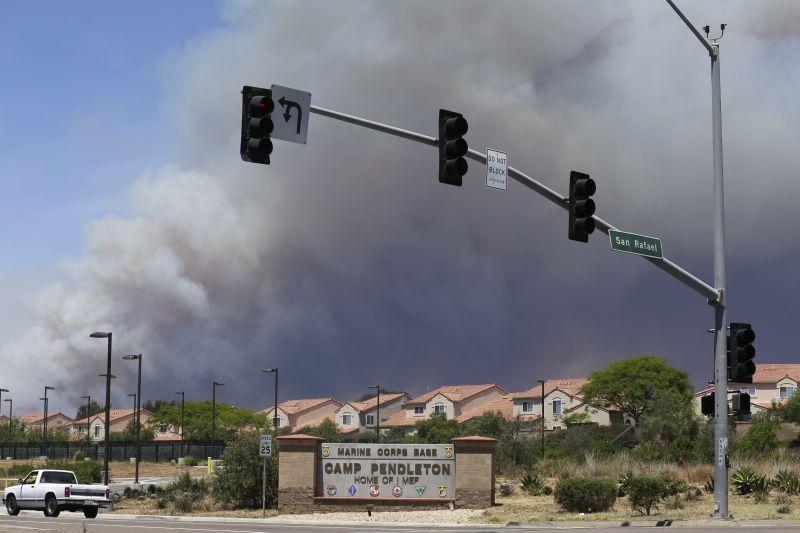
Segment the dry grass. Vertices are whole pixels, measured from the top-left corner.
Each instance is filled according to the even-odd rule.
[[[185,513],[178,511],[172,503],[162,510],[157,507],[155,498],[147,498],[143,500],[131,499],[124,499],[115,505],[112,513],[121,514],[148,515],[177,516],[181,515],[215,517],[250,518],[259,518],[263,517],[261,509],[232,510],[224,509],[216,505],[210,495],[206,495],[194,504],[191,512]],[[266,509],[266,516],[271,517],[279,515],[276,509]]]
[[[207,475],[207,471],[205,467],[190,467],[182,465],[163,463],[155,463],[143,462],[139,464],[140,468],[139,476],[144,478],[151,477],[173,477],[176,479],[184,473],[188,473],[193,477],[202,477]],[[133,478],[135,474],[135,464],[128,462],[117,462],[113,461],[109,463],[109,469],[111,478]],[[16,464],[31,464],[35,467],[44,466],[43,462],[36,460],[14,460],[10,461],[0,460],[0,468],[7,468]]]

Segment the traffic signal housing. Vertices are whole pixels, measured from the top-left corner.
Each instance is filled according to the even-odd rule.
[[[569,231],[568,236],[570,240],[584,242],[588,242],[588,236],[595,230],[595,222],[592,216],[595,211],[595,204],[591,197],[596,191],[596,185],[594,181],[589,175],[575,171],[571,171],[570,175],[569,194]]]
[[[468,151],[468,144],[463,137],[468,130],[468,123],[461,114],[440,108],[438,125],[439,171],[439,182],[462,187],[462,178],[469,168],[465,157]]]
[[[704,396],[700,397],[701,403],[701,413],[704,415],[714,415],[715,405],[715,395],[713,391],[711,394]]]
[[[750,400],[751,398],[749,394],[740,392],[733,395],[732,402],[732,407],[733,411],[742,414],[750,414]]]
[[[243,86],[242,91],[242,120],[240,150],[241,158],[245,161],[263,164],[270,164],[270,157],[273,147],[270,136],[274,126],[271,115],[274,109],[274,103],[271,90],[257,87]]]
[[[755,338],[755,334],[750,324],[742,323],[730,323],[730,332],[728,338],[727,362],[728,366],[728,380],[737,383],[753,383],[752,377],[756,370],[756,366],[753,361],[756,351],[753,345]]]

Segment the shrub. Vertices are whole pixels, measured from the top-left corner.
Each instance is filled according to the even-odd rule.
[[[188,492],[185,492],[176,494],[173,502],[176,510],[180,512],[187,513],[192,512],[194,504],[197,498],[196,494]]]
[[[627,495],[629,491],[630,485],[631,480],[636,476],[632,471],[628,470],[620,474],[618,480],[618,496],[623,497]]]
[[[674,510],[683,509],[685,506],[683,499],[677,494],[668,496],[665,500],[665,506],[667,509]]]
[[[76,462],[84,461],[85,457],[85,454],[81,451],[76,451],[72,459],[75,463]]]
[[[521,489],[530,495],[535,496],[544,494],[547,488],[538,474],[529,471],[521,480]]]
[[[734,489],[738,494],[743,495],[752,494],[755,490],[756,486],[761,486],[766,480],[765,476],[759,475],[753,467],[749,465],[746,465],[734,471],[731,480]]]
[[[182,459],[184,459],[184,465],[186,466],[193,467],[198,465],[198,463],[197,459],[191,456],[186,456]]]
[[[715,480],[713,475],[709,476],[708,477],[704,483],[703,488],[707,493],[714,493],[715,489]]]
[[[617,497],[617,484],[610,479],[585,477],[577,478],[563,479],[558,482],[554,491],[555,501],[565,510],[571,512],[595,512],[606,511],[612,507]]]
[[[657,503],[668,494],[668,486],[666,481],[663,477],[657,476],[639,476],[630,481],[630,486],[629,501],[631,508],[643,515],[650,515],[653,508],[657,509]]]
[[[262,482],[261,478],[262,468],[262,458],[258,455],[259,445],[259,435],[255,433],[242,433],[229,441],[222,457],[224,461],[225,468],[217,472],[217,478],[213,486],[213,493],[216,500],[227,507],[242,508],[260,508],[261,502]],[[273,447],[273,457],[267,459],[267,479],[266,496],[267,506],[275,506],[277,499],[277,469],[278,457],[277,450]]]
[[[506,482],[502,482],[499,486],[499,491],[502,496],[506,497],[511,496],[515,492],[515,488],[513,484]]]
[[[776,512],[782,514],[787,514],[791,513],[792,509],[792,502],[790,497],[786,494],[780,494],[775,497]]]
[[[793,471],[787,470],[781,470],[776,475],[772,482],[774,487],[779,491],[789,495],[793,495],[800,492],[800,478]]]
[[[74,472],[79,483],[84,484],[99,483],[102,479],[102,465],[96,461],[82,461],[78,462],[62,461],[47,461],[45,468],[59,470],[70,470]]]
[[[689,485],[685,492],[685,496],[687,501],[696,501],[702,499],[702,490],[698,486],[694,485]]]

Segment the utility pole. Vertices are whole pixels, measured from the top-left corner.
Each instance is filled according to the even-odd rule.
[[[536,381],[541,384],[541,459],[544,460],[544,446],[545,424],[545,380],[540,380]]]
[[[672,0],[666,0],[667,2],[694,34],[709,53],[711,64],[713,167],[714,211],[714,283],[720,297],[714,302],[708,301],[715,306],[714,345],[715,424],[714,494],[715,498],[713,517],[717,519],[728,519],[728,430],[727,381],[727,357],[726,306],[725,281],[726,267],[723,161],[721,111],[720,66],[720,51],[718,42],[714,39],[710,44],[681,12]],[[725,24],[720,28],[724,32]],[[708,25],[705,29],[708,36]]]

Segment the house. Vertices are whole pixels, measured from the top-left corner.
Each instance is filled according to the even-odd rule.
[[[0,424],[4,424],[9,422],[9,420],[8,416],[4,415],[0,415]]]
[[[105,434],[105,411],[102,411],[89,417],[75,421],[71,425],[71,433],[74,439],[86,439],[87,428],[89,432],[89,437],[91,441],[96,442],[103,441]],[[114,409],[112,408],[109,413],[109,433],[120,433],[124,431],[135,416],[135,409]],[[147,426],[152,415],[147,409],[141,409],[140,418],[142,426]]]
[[[277,424],[278,428],[288,427],[291,432],[305,427],[317,426],[326,419],[336,422],[336,411],[343,405],[332,397],[326,398],[289,400],[278,404],[278,413]],[[274,418],[274,407],[259,411],[259,414],[265,414],[270,423]]]
[[[444,414],[449,419],[463,420],[474,417],[478,413],[486,412],[486,405],[495,404],[510,393],[496,384],[475,385],[443,386],[407,401],[403,409],[392,415],[381,423],[387,428],[398,427],[404,428],[407,433],[413,433],[415,426],[418,421],[429,419],[433,414]]]
[[[512,416],[533,416],[540,417],[544,412],[544,422],[545,430],[557,430],[565,427],[564,419],[572,415],[582,414],[586,416],[586,421],[600,425],[610,425],[620,423],[632,423],[632,419],[611,408],[586,404],[580,392],[581,388],[590,381],[585,378],[572,378],[568,379],[547,380],[544,383],[544,394],[540,384],[526,391],[512,394],[513,404]]]
[[[363,402],[353,401],[348,401],[335,412],[335,419],[338,429],[344,433],[373,430],[376,428],[376,421],[378,412],[377,395]],[[403,409],[407,401],[411,399],[410,395],[404,393],[386,393],[380,395],[380,413],[381,427],[383,427],[383,421]]]
[[[54,429],[65,426],[71,426],[75,421],[70,417],[60,412],[55,412],[51,413],[48,413],[47,422],[48,431]],[[15,418],[25,426],[30,429],[35,428],[42,429],[44,417],[42,412],[37,413],[29,413]]]
[[[790,398],[795,392],[800,382],[800,364],[782,364],[758,363],[753,378],[753,384],[742,384],[732,382],[728,383],[728,401],[730,406],[734,392],[744,392],[750,395],[751,414],[772,410],[773,405],[779,406]],[[710,394],[715,390],[714,384],[694,394],[693,403],[696,414],[701,415],[701,398]]]

